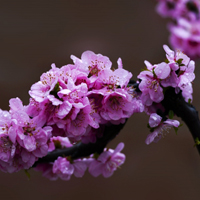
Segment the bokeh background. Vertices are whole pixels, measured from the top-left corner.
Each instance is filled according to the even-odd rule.
[[[132,72],[134,80],[144,65],[144,59],[148,60],[152,63],[159,63],[166,57],[162,48],[162,44],[168,44],[168,32],[166,26],[168,20],[162,18],[155,13],[156,0],[103,0],[99,1],[93,0],[36,0],[32,1],[22,0],[14,0],[6,1],[0,0],[0,102],[0,107],[5,110],[9,109],[8,102],[10,98],[17,97],[21,98],[24,104],[28,104],[29,98],[28,91],[33,83],[39,80],[40,75],[50,69],[51,63],[56,63],[57,67],[71,63],[70,54],[80,57],[83,51],[89,50],[109,56],[115,68],[118,57],[122,58],[124,68]],[[50,181],[34,170],[30,171],[31,177],[29,181],[23,171],[12,174],[0,173],[0,199],[36,200],[45,199],[51,200],[55,199],[60,200],[95,199],[116,200],[123,199],[130,200],[134,199],[139,200],[180,200],[194,200],[199,199],[200,177],[200,158],[197,150],[193,147],[194,142],[186,126],[181,127],[177,136],[173,130],[157,143],[147,146],[144,141],[149,132],[146,126],[148,118],[145,114],[138,114],[131,117],[124,128],[115,140],[110,143],[109,147],[115,148],[118,143],[122,141],[125,145],[126,162],[111,178],[93,177],[87,172],[83,178],[72,177],[70,181]],[[200,110],[199,96],[200,84],[200,62],[196,62],[196,74],[197,78],[194,82],[194,99],[193,104]]]

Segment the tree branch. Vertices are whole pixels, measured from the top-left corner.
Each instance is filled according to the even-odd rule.
[[[177,95],[175,92],[175,89],[173,88],[169,88],[165,93],[165,97],[163,101],[161,102],[162,104],[165,108],[166,109],[165,114],[169,114],[169,110],[173,110],[174,113],[183,120],[188,127],[192,135],[194,140],[196,141],[197,138],[200,139],[200,122],[199,118],[198,113],[194,106],[186,102],[183,97],[180,91]],[[198,152],[200,153],[200,145],[197,145]]]

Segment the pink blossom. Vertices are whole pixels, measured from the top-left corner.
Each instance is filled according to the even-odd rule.
[[[199,15],[198,10],[200,10],[200,4],[198,0],[192,0],[194,1],[186,0],[159,0],[159,2],[156,8],[157,12],[163,17],[170,17],[174,19],[176,19],[182,17],[187,18],[185,19],[193,20],[197,19]],[[191,4],[193,9],[190,9],[191,6]],[[196,10],[194,10],[195,7]],[[196,11],[197,9],[197,13]]]
[[[40,81],[36,83],[31,86],[31,90],[29,92],[30,96],[38,102],[42,102],[43,101],[47,98],[50,98],[51,102],[52,100],[52,95],[50,93],[55,87],[58,82],[58,77],[56,75],[54,70],[53,69],[49,71],[45,73],[44,72],[40,78]]]
[[[66,137],[56,136],[58,137],[53,136],[55,137],[51,137],[50,140],[49,144],[47,145],[49,145],[49,149],[47,150],[52,151],[56,149],[60,149],[68,147],[71,147],[72,145],[68,138]]]
[[[106,150],[106,148],[103,153],[101,153],[97,159],[98,160],[93,160],[89,166],[89,172],[95,177],[99,176],[101,174],[106,178],[111,176],[118,167],[124,163],[125,159],[125,155],[119,152],[123,149],[124,145],[123,143],[119,143],[115,150],[110,149]]]
[[[109,93],[103,98],[102,103],[103,104],[102,109],[100,112],[100,114],[104,119],[108,121],[113,120],[119,120],[123,118],[128,118],[133,114],[133,110],[132,97],[125,91],[121,89],[116,89],[116,90]]]
[[[91,143],[95,143],[97,138],[98,138],[102,137],[105,129],[105,126],[103,125],[101,125],[98,129],[92,128],[87,129],[86,132],[81,138],[82,143],[86,143],[84,144]]]
[[[139,88],[142,92],[141,99],[144,104],[148,106],[150,106],[152,103],[153,102],[159,103],[160,102],[164,99],[163,90],[161,86],[160,87],[160,82],[161,80],[167,78],[170,74],[170,70],[171,72],[169,65],[168,65],[165,63],[160,63],[160,64],[153,66],[155,67],[151,70],[153,71],[146,70],[141,72],[138,76],[139,79],[141,79],[141,81],[139,85]]]
[[[88,105],[79,111],[74,119],[70,120],[69,123],[66,124],[65,128],[67,132],[67,134],[66,135],[71,139],[75,141],[76,141],[80,140],[81,136],[83,136],[85,133],[88,127],[88,125],[93,125],[92,119],[90,115],[91,109],[92,108]]]
[[[167,17],[176,18],[182,14],[184,12],[185,8],[185,2],[188,0],[159,0],[159,2],[156,8],[157,12],[163,17]]]
[[[60,178],[64,180],[68,180],[70,179],[72,174],[73,174],[77,177],[82,177],[84,174],[87,168],[87,164],[83,161],[85,160],[75,160],[71,165],[70,161],[67,160],[67,158],[58,157],[58,159],[54,162],[52,172],[53,170],[53,173],[57,174]]]
[[[157,126],[153,132],[148,135],[145,141],[145,142],[147,145],[153,142],[157,142],[162,138],[160,137],[164,137],[165,132],[169,132],[169,129],[172,127],[177,127],[175,128],[179,127],[180,123],[179,121],[175,120],[168,119],[165,121],[160,123],[159,126]]]
[[[172,23],[169,27],[169,29],[171,33],[170,38],[170,42],[173,48],[175,49],[179,49],[185,53],[186,54],[195,59],[196,58],[200,57],[200,28],[199,23],[200,25],[200,20],[192,21],[188,21],[185,19],[181,18],[177,20],[177,25],[172,25]]]
[[[72,55],[71,58],[76,66],[77,66],[78,70],[85,72],[90,76],[98,76],[99,71],[103,70],[104,69],[110,69],[112,64],[108,57],[104,56],[100,54],[95,54],[94,52],[90,51],[86,51],[81,55],[81,59],[79,59],[76,57]]]
[[[113,71],[109,69],[102,70],[99,74],[99,78],[103,85],[104,84],[109,89],[113,89],[119,86],[122,88],[127,85],[129,81],[132,76],[133,75],[129,72],[121,68],[119,68]]]
[[[162,119],[162,117],[155,113],[153,113],[150,115],[149,122],[150,127],[155,127],[159,125]]]

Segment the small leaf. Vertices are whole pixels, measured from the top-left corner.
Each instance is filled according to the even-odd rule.
[[[56,149],[61,149],[62,147],[61,142],[58,140],[53,140],[53,142],[55,146]]]
[[[184,125],[182,124],[181,124],[177,127],[173,127],[175,131],[175,132],[177,136],[177,133],[180,127]]]
[[[191,101],[193,100],[189,99],[188,100],[188,104],[191,104]]]
[[[149,123],[148,122],[147,126],[150,130],[150,132],[152,132],[156,129],[151,127],[150,127]]]
[[[57,94],[58,93],[60,89],[59,86],[59,82],[57,82],[54,88],[50,93],[52,95],[54,95],[58,100],[59,98]]]
[[[177,61],[176,61],[179,65],[179,67],[182,63],[183,59],[181,58]]]
[[[165,59],[165,63],[169,64],[167,63],[169,63],[169,60],[167,59]]]
[[[141,71],[144,71],[148,70],[147,67],[143,67],[145,68],[141,69]]]
[[[96,151],[93,155],[93,158],[98,159],[99,155]]]
[[[156,76],[154,69],[156,68],[154,68],[153,67],[152,72],[154,76],[154,78],[157,78],[157,74]]]
[[[198,145],[200,145],[200,142],[198,136],[195,140],[195,144],[194,147]]]

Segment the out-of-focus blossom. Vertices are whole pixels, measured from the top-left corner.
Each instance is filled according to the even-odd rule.
[[[189,56],[194,59],[200,57],[200,20],[190,21],[187,20],[183,18],[179,18],[178,20],[177,18],[177,24],[170,24],[169,29],[171,34],[170,37],[170,42],[172,46],[174,49],[178,49],[180,50]]]

